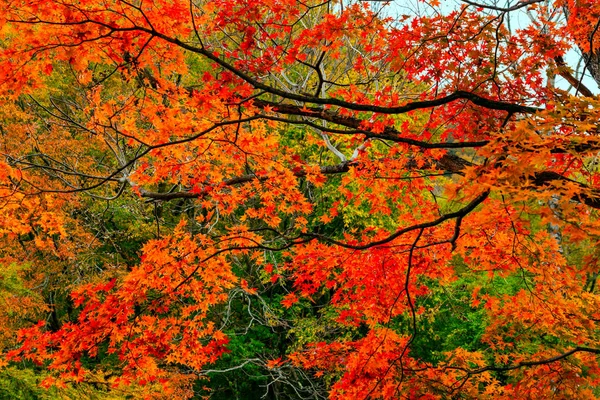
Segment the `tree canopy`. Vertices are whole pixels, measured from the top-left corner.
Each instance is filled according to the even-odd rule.
[[[261,0],[0,0],[0,395],[14,398],[413,399],[480,398],[600,398],[600,292],[596,284],[600,270],[600,81],[600,3],[596,0],[447,1]]]

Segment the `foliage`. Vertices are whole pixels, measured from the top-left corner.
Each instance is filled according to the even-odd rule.
[[[600,7],[595,0],[533,0],[508,2],[504,8],[493,2],[416,0],[407,7],[403,2],[260,0],[62,0],[0,0],[0,377],[0,397],[31,398],[395,399],[494,398],[594,398],[600,381],[599,291],[600,171],[598,167],[600,102],[588,82],[600,83]],[[569,51],[580,53],[582,63],[570,65]]]

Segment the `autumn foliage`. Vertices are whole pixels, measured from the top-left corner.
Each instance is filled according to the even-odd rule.
[[[334,399],[557,398],[600,398],[600,290],[596,284],[600,269],[600,98],[600,3],[594,0],[514,1],[501,8],[494,2],[416,0],[409,2],[258,0],[0,0],[0,389],[10,397],[15,375],[29,378],[28,395],[103,398],[330,398]]]

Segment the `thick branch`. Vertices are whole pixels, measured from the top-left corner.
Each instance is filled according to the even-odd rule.
[[[508,7],[499,7],[491,5],[483,4],[475,2],[468,0],[460,0],[469,5],[485,9],[502,12],[503,13],[515,11],[528,6],[545,1],[546,0],[521,0],[516,4],[512,6]]]
[[[568,67],[561,56],[554,57],[554,59],[558,69],[558,74],[562,77],[567,80],[570,85],[577,91],[583,95],[587,97],[594,97],[593,93],[579,80],[574,77],[569,70]]]
[[[354,117],[342,116],[337,113],[317,107],[302,107],[291,104],[284,104],[255,99],[253,104],[260,109],[268,109],[280,115],[306,117],[302,119],[293,119],[270,115],[261,115],[260,118],[286,123],[310,126],[332,134],[347,135],[361,134],[368,138],[386,140],[397,143],[401,143],[415,146],[425,149],[452,149],[479,148],[489,144],[488,140],[475,141],[437,142],[428,142],[406,137],[393,126],[386,125],[382,133],[375,133],[361,126],[365,121]],[[553,154],[561,154],[573,151],[579,153],[600,151],[600,141],[593,141],[588,139],[587,143],[562,143],[560,148],[554,148],[549,151]],[[306,119],[309,118],[321,120],[351,129],[347,130],[330,128],[325,128]],[[588,89],[583,86],[579,89],[584,95],[591,94]],[[588,133],[599,133],[595,128]],[[523,151],[531,151],[531,149],[523,149]]]
[[[314,234],[305,234],[304,236],[321,239],[322,240],[345,248],[357,250],[364,250],[369,248],[386,244],[407,233],[418,230],[422,230],[440,225],[446,221],[457,218],[462,219],[471,212],[488,197],[490,192],[487,190],[475,198],[465,206],[457,211],[443,215],[435,220],[414,225],[401,229],[397,231],[385,238],[377,241],[362,245],[352,245],[334,240],[325,236]]]
[[[535,107],[488,99],[471,92],[457,91],[446,96],[430,100],[410,102],[400,106],[388,107],[355,103],[335,98],[321,98],[293,93],[273,87],[260,81],[230,64],[219,57],[212,51],[203,47],[198,47],[169,36],[151,29],[139,27],[139,30],[173,44],[181,48],[204,56],[237,76],[251,85],[255,88],[282,98],[307,103],[342,107],[350,110],[372,112],[384,114],[400,114],[421,109],[428,109],[448,104],[458,100],[467,100],[478,106],[489,109],[505,111],[512,113],[534,113],[541,110]],[[116,31],[120,28],[110,27]]]
[[[585,347],[576,347],[571,350],[556,356],[545,359],[534,361],[526,361],[511,365],[503,366],[488,366],[473,370],[469,370],[466,372],[470,375],[479,374],[488,371],[508,371],[526,367],[549,364],[562,360],[578,352],[584,352],[596,354],[600,354],[600,349],[591,348]]]
[[[596,190],[591,189],[590,187],[581,183],[563,176],[556,172],[552,171],[545,171],[534,174],[533,181],[537,187],[541,187],[549,185],[553,181],[558,181],[569,182],[574,184],[581,188],[582,192],[581,194],[574,196],[573,200],[583,203],[592,208],[600,209],[600,193]]]
[[[584,184],[571,179],[552,171],[535,172],[530,178],[535,187],[542,188],[549,185],[554,181],[560,181],[573,183],[580,187],[582,192],[581,194],[574,196],[573,200],[583,203],[592,208],[600,209],[600,193]],[[455,174],[462,175],[465,168],[474,165],[474,164],[458,156],[450,154],[446,154],[440,158],[429,162],[419,168],[416,163],[409,163],[406,167],[410,170],[434,168]],[[192,192],[188,191],[165,193],[152,192],[142,189],[140,192],[142,197],[154,200],[163,201],[167,201],[175,199],[188,198],[192,199],[204,197],[208,192],[204,190]],[[320,172],[325,175],[338,174],[348,172],[351,166],[359,166],[360,164],[355,161],[351,161],[334,165],[321,167]],[[228,179],[223,182],[223,185],[228,186],[242,184],[257,179],[263,181],[269,178],[250,174]],[[305,170],[294,171],[294,175],[299,178],[308,175]]]
[[[392,141],[392,142],[409,144],[428,149],[439,148],[471,148],[482,147],[489,143],[487,141],[465,142],[454,142],[434,143],[403,137],[401,133],[393,126],[385,126],[383,133],[374,133],[365,129],[361,125],[365,122],[358,118],[342,116],[335,112],[330,111],[317,107],[302,107],[292,104],[276,103],[257,99],[252,102],[255,106],[262,109],[269,108],[279,114],[316,118],[349,128],[354,130],[346,132],[337,130],[331,132],[339,134],[363,134],[368,138],[374,138]],[[311,122],[300,120],[296,121],[287,119],[283,120],[280,118],[264,116],[265,119],[273,119],[288,123],[302,124],[312,126]]]
[[[140,193],[142,197],[154,200],[167,201],[175,199],[188,198],[192,199],[206,196],[208,192],[207,190],[195,191],[196,192],[187,191],[163,193],[151,192],[141,188]],[[258,176],[253,174],[249,174],[228,179],[223,182],[223,185],[230,186],[241,184],[255,180],[265,181],[269,178],[264,176]],[[349,171],[351,165],[355,165],[357,163],[350,162],[346,162],[335,165],[321,167],[320,172],[325,175],[337,174]],[[294,171],[294,175],[299,178],[307,175],[306,170]]]

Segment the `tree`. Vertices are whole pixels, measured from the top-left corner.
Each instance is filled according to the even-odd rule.
[[[103,396],[123,394],[185,399],[201,394],[224,398],[262,396],[273,398],[590,398],[598,395],[600,340],[598,330],[600,295],[597,288],[600,193],[598,167],[600,102],[583,78],[586,73],[600,85],[600,5],[594,0],[534,0],[509,2],[506,7],[463,0],[451,7],[434,0],[414,2],[410,7],[377,2],[257,0],[141,1],[107,0],[3,0],[0,21],[1,246],[0,319],[10,321],[2,335],[4,377],[32,374],[18,369],[48,369],[43,386],[90,388]],[[580,53],[582,62],[572,70],[568,51]]]

